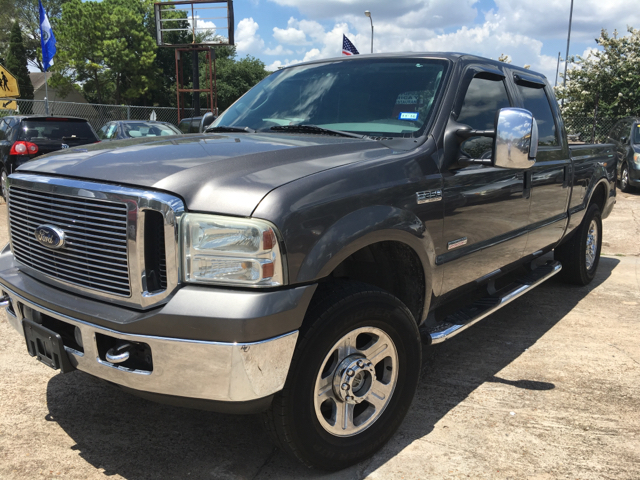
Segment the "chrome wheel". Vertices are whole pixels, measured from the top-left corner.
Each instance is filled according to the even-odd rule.
[[[626,166],[624,166],[622,171],[621,174],[621,190],[625,191],[627,189],[629,181],[629,177],[628,170]]]
[[[7,198],[7,172],[3,170],[1,175],[1,179],[2,197],[6,202]]]
[[[588,230],[586,242],[586,250],[585,254],[586,258],[586,264],[587,270],[590,270],[593,266],[596,260],[598,251],[598,228],[597,224],[595,220],[591,220]]]
[[[330,350],[323,362],[316,378],[314,400],[315,412],[318,420],[325,430],[335,436],[344,437],[356,435],[371,426],[381,415],[389,403],[395,389],[398,377],[398,355],[394,342],[383,330],[373,327],[363,327],[354,330],[341,338]]]

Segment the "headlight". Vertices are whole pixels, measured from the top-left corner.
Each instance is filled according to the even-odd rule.
[[[633,158],[635,163],[639,166],[640,166],[640,154],[636,153],[635,152]]]
[[[199,214],[185,214],[181,223],[181,237],[184,278],[185,282],[264,287],[284,285],[282,259],[275,227],[263,220],[251,219],[238,219],[222,216]]]

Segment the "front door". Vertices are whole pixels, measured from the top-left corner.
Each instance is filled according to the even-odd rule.
[[[437,258],[437,262],[444,265],[443,294],[492,273],[504,266],[521,258],[525,247],[530,201],[524,190],[524,173],[520,170],[497,168],[489,165],[455,166],[457,158],[461,156],[490,159],[492,155],[493,139],[485,137],[472,137],[463,142],[460,149],[445,150],[443,202],[445,210],[443,243],[447,251]],[[453,117],[460,123],[468,125],[477,130],[493,130],[497,111],[513,105],[506,88],[504,77],[494,72],[474,72],[463,76],[463,84],[454,106]]]

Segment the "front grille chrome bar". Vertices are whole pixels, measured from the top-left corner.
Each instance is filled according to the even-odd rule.
[[[169,194],[133,188],[55,177],[16,173],[8,178],[10,238],[12,251],[22,270],[30,275],[55,286],[87,296],[131,307],[146,309],[162,304],[179,285],[180,269],[178,225],[185,208],[182,200]],[[147,288],[147,273],[145,263],[145,216],[147,211],[153,211],[158,225],[155,234],[164,233],[164,257],[159,259],[159,271],[153,275],[161,277],[161,290],[151,291]],[[64,248],[52,249],[43,246],[35,239],[35,229],[43,225],[52,225],[66,233]]]

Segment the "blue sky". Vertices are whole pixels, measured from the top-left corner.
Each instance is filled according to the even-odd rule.
[[[342,34],[346,34],[362,54],[370,53],[371,23],[363,12],[370,9],[375,29],[374,52],[421,51],[461,51],[496,58],[503,53],[510,56],[515,65],[530,64],[531,68],[542,72],[554,83],[558,51],[564,55],[571,0],[271,0],[236,0],[234,4],[236,25],[236,45],[241,56],[249,54],[261,59],[271,69],[303,61],[340,55]],[[583,54],[596,46],[595,39],[603,28],[625,34],[627,25],[640,27],[640,8],[630,0],[575,0],[570,55]]]

